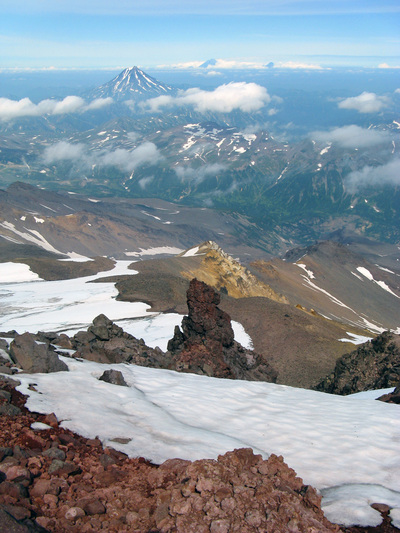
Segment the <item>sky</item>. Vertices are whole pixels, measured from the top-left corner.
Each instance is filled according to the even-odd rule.
[[[255,0],[245,2],[237,0],[205,0],[195,3],[179,0],[148,0],[145,4],[136,0],[123,0],[116,2],[98,0],[0,0],[0,69],[15,68],[118,68],[135,65],[146,67],[197,65],[211,58],[227,61],[226,66],[258,66],[273,62],[278,66],[308,66],[351,65],[377,67],[381,65],[400,66],[400,3],[396,0]]]

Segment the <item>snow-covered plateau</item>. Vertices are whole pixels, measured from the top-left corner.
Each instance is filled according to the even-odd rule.
[[[400,528],[400,418],[398,405],[375,401],[384,391],[373,391],[344,397],[269,383],[226,380],[124,364],[106,365],[63,357],[70,371],[47,374],[19,374],[21,392],[28,395],[28,409],[44,413],[54,412],[63,426],[87,437],[99,436],[103,443],[119,449],[132,456],[144,456],[158,463],[174,456],[186,459],[211,458],[234,448],[249,447],[266,457],[271,453],[280,454],[305,482],[319,489],[323,495],[322,508],[330,521],[346,525],[376,526],[381,522],[381,515],[371,507],[371,503],[386,503],[392,508],[391,517],[395,526]],[[70,334],[89,325],[95,316],[103,312],[127,331],[151,345],[165,346],[181,316],[149,313],[145,304],[116,301],[116,290],[112,283],[87,283],[100,276],[53,282],[31,279],[28,271],[7,262],[0,272],[0,331],[65,331]],[[121,387],[97,380],[105,369],[120,369],[129,387]],[[234,328],[237,340],[248,345],[251,341],[239,324]],[[128,262],[118,262],[112,274],[135,273],[127,268]]]

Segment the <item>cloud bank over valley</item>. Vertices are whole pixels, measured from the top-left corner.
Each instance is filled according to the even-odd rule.
[[[396,156],[396,158],[383,165],[375,166],[365,165],[362,169],[351,172],[346,176],[345,181],[348,190],[353,193],[357,191],[360,187],[364,187],[368,186],[377,187],[388,185],[400,185],[400,158]]]
[[[89,111],[98,110],[113,103],[112,98],[98,98],[88,103],[82,98],[77,96],[68,96],[59,101],[51,99],[42,100],[37,104],[33,103],[29,98],[24,98],[20,100],[13,100],[6,98],[0,98],[0,120],[7,121],[22,117],[36,117],[48,115],[61,115],[71,113],[81,113]]]
[[[253,112],[259,110],[271,102],[271,97],[268,93],[267,89],[255,83],[237,82],[230,83],[221,85],[212,91],[208,91],[197,88],[193,88],[183,91],[179,91],[177,96],[165,95],[147,100],[142,106],[152,112],[159,111],[164,108],[175,106],[189,106],[200,112],[210,111],[215,112],[228,113],[234,110],[240,110],[244,112]]]
[[[312,138],[320,142],[336,144],[341,147],[354,149],[359,148],[367,148],[391,142],[390,132],[373,129],[366,129],[356,125],[342,126],[344,127],[333,128],[328,131],[315,131],[310,134]]]
[[[87,168],[95,166],[113,166],[118,167],[125,171],[130,172],[141,165],[158,163],[163,157],[154,143],[146,142],[131,150],[120,148],[113,150],[104,149],[100,150],[88,151],[87,146],[81,143],[72,144],[65,141],[61,141],[45,148],[42,157],[42,161],[48,165],[62,161],[71,161],[80,164]]]

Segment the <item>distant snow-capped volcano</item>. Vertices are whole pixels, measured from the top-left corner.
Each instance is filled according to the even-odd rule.
[[[137,67],[133,66],[125,69],[110,81],[90,91],[89,96],[93,98],[100,98],[111,97],[116,100],[139,99],[155,97],[161,95],[169,94],[174,91],[171,87],[161,82],[150,76]]]

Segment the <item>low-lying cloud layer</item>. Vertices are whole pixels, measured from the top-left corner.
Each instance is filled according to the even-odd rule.
[[[205,164],[198,168],[187,167],[179,166],[174,169],[178,177],[182,181],[189,181],[197,184],[201,182],[206,178],[216,176],[227,169],[228,166],[217,163],[212,164]]]
[[[221,85],[212,91],[207,91],[197,88],[192,88],[185,91],[180,91],[177,96],[166,95],[147,100],[143,105],[147,109],[153,111],[158,111],[162,108],[174,106],[192,106],[196,111],[203,112],[210,111],[217,112],[228,113],[234,110],[240,110],[246,112],[252,112],[260,109],[271,102],[271,98],[266,89],[266,88],[254,83],[238,82]]]
[[[360,170],[354,171],[347,175],[345,181],[347,187],[350,192],[355,192],[360,188],[367,186],[372,186],[376,187],[384,185],[400,185],[400,158],[397,157],[386,164],[374,167],[369,165],[365,166]]]
[[[115,150],[98,150],[88,152],[84,144],[79,143],[73,144],[62,141],[45,148],[42,157],[43,162],[49,165],[61,161],[72,161],[86,168],[97,166],[114,166],[128,172],[131,172],[141,165],[148,164],[155,164],[161,160],[162,156],[155,144],[150,142],[146,142],[131,150],[118,148]]]
[[[86,112],[92,110],[97,110],[109,105],[113,102],[112,98],[98,98],[89,103],[80,97],[76,96],[68,96],[59,101],[51,99],[43,100],[37,104],[33,103],[29,98],[24,98],[20,100],[13,100],[6,98],[0,98],[0,120],[5,121],[12,120],[16,118],[30,116],[58,115],[70,113]]]
[[[390,103],[390,99],[386,96],[380,96],[374,93],[366,92],[365,91],[359,95],[354,97],[350,97],[342,100],[338,103],[338,107],[342,109],[356,110],[361,113],[374,113],[378,112],[387,107]]]
[[[185,70],[188,69],[203,69],[207,71],[211,69],[222,70],[243,70],[247,69],[256,70],[262,70],[274,68],[290,69],[325,70],[325,68],[318,64],[312,63],[307,63],[299,61],[289,61],[273,63],[274,62],[260,62],[237,60],[214,59],[206,62],[200,61],[192,61],[177,63],[170,65],[158,65],[159,68],[173,68]]]
[[[348,126],[334,128],[328,131],[316,131],[311,133],[311,137],[317,141],[325,143],[333,143],[344,148],[366,148],[379,145],[390,140],[390,134],[385,131],[381,131],[373,129],[366,129],[353,124]]]
[[[294,69],[299,70],[303,69],[308,70],[325,70],[325,68],[318,64],[300,62],[296,61],[287,61],[285,62],[279,62],[275,65],[274,66],[278,68],[287,69]]]

